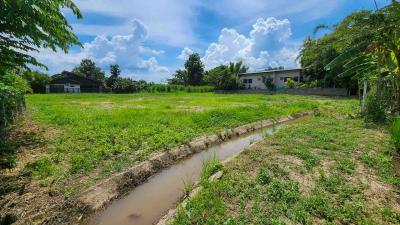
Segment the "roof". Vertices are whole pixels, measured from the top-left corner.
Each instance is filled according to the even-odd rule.
[[[94,79],[88,78],[82,75],[76,73],[65,71],[63,71],[60,75],[54,78],[50,83],[53,84],[66,84],[66,83],[82,85],[99,86],[103,86],[103,82]]]
[[[251,75],[258,74],[262,74],[277,73],[291,71],[300,71],[303,69],[301,68],[298,68],[294,69],[290,69],[274,70],[263,71],[251,72],[244,73],[238,74],[241,76]]]

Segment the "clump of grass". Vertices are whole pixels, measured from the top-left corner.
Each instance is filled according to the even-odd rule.
[[[272,180],[272,178],[270,174],[267,169],[264,168],[262,169],[261,170],[257,176],[257,179],[259,183],[264,184],[262,185],[269,184]]]
[[[40,157],[34,161],[28,164],[27,165],[25,168],[28,172],[31,172],[33,176],[37,176],[43,179],[53,175],[54,171],[54,167],[53,163],[50,158],[51,157],[46,156],[42,156]]]
[[[352,174],[355,168],[355,162],[353,160],[343,157],[341,157],[335,161],[335,165],[336,169],[348,174]]]
[[[209,180],[207,179],[212,175],[218,171],[222,169],[222,165],[220,161],[221,160],[216,159],[216,157],[212,157],[212,158],[205,160],[203,163],[200,180],[201,184]]]
[[[283,202],[287,204],[290,204],[296,202],[299,198],[299,193],[298,182],[290,180],[285,180],[273,179],[268,185],[266,190],[266,194],[269,199],[273,201],[278,202],[278,201]]]
[[[194,188],[194,182],[193,182],[189,180],[183,180],[183,190],[182,190],[184,197],[185,198],[189,196],[191,192]]]

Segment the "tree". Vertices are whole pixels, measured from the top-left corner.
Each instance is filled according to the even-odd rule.
[[[169,79],[168,78],[168,83],[170,84],[183,85],[187,85],[188,83],[188,74],[186,70],[184,70],[178,69],[173,76],[173,78]]]
[[[109,77],[118,78],[121,72],[121,71],[118,64],[112,64],[114,65],[110,65],[110,70],[111,76]]]
[[[229,65],[229,70],[230,74],[236,78],[237,79],[239,79],[239,74],[244,73],[246,73],[248,69],[249,68],[245,66],[242,61],[238,61],[240,62],[230,62]]]
[[[384,111],[390,110],[395,113],[400,111],[400,5],[397,1],[393,0],[391,4],[374,12],[368,11],[361,11],[346,17],[344,21],[335,28],[335,32],[341,38],[337,41],[342,47],[342,53],[328,64],[324,69],[332,70],[340,66],[344,66],[344,72],[338,75],[340,77],[349,77],[363,82],[364,89],[362,109],[365,110],[365,106],[367,83],[371,84],[376,83],[374,92],[376,96],[375,101],[381,101],[385,104],[386,99],[383,95],[386,88],[391,92],[389,98],[391,102],[390,107]]]
[[[22,75],[23,78],[27,81],[31,88],[34,93],[46,93],[46,85],[50,83],[51,82],[51,78],[46,74],[36,71],[25,71]]]
[[[83,59],[80,64],[80,65],[74,68],[73,71],[74,72],[79,73],[85,76],[85,77],[97,80],[104,80],[105,78],[105,74],[102,70],[102,69],[96,66],[95,62],[89,59]]]
[[[273,67],[269,66],[269,68],[268,66],[266,70],[265,68],[265,71],[280,70],[284,70],[284,66]]]
[[[185,63],[185,68],[187,72],[187,85],[200,85],[203,83],[204,67],[203,63],[201,61],[200,57],[198,53],[194,53],[190,55],[188,59]]]
[[[74,3],[70,0],[37,0],[33,1],[19,0],[0,0],[0,73],[12,69],[19,67],[28,68],[29,64],[46,67],[27,53],[34,51],[38,52],[42,48],[49,48],[54,51],[60,49],[67,53],[71,45],[81,45],[76,36],[72,33],[72,28],[68,23],[61,10],[67,8],[71,9],[73,13],[78,19],[83,17]]]
[[[216,89],[229,90],[236,89],[240,88],[240,83],[239,74],[247,72],[248,69],[241,61],[236,63],[232,62],[227,66],[226,65],[222,65],[214,68],[208,71],[205,78],[206,82],[207,82],[213,85]]]
[[[119,76],[121,72],[121,71],[118,64],[113,64],[111,65],[110,66],[110,72],[111,76],[106,79],[106,83],[108,87],[112,87],[115,82]]]

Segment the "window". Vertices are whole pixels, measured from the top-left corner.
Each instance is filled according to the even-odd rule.
[[[252,83],[252,79],[243,79],[243,83],[246,84],[251,84]]]

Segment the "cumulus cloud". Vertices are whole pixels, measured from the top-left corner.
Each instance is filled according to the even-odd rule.
[[[101,67],[107,70],[110,64],[119,64],[124,74],[135,74],[139,72],[143,74],[160,73],[169,73],[168,68],[160,65],[155,57],[155,56],[165,53],[161,50],[155,50],[144,45],[148,37],[148,28],[139,20],[136,19],[131,22],[131,32],[127,35],[116,35],[109,37],[102,35],[95,37],[93,41],[89,42],[83,44],[83,49],[67,54],[57,52],[43,51],[35,56],[41,61],[47,63],[54,73],[64,70],[70,70],[74,66],[75,66],[84,58],[89,58],[93,60]]]
[[[252,29],[247,36],[239,33],[234,29],[223,28],[219,36],[218,41],[209,45],[202,59],[207,69],[209,69],[222,64],[226,64],[232,61],[242,61],[251,68],[249,70],[257,70],[264,69],[269,66],[275,66],[282,65],[288,67],[297,67],[295,60],[298,54],[298,50],[288,45],[288,41],[292,34],[289,20],[285,19],[281,20],[271,17],[266,19],[260,18],[253,24]]]
[[[193,54],[194,51],[189,48],[185,47],[178,56],[177,58],[185,61],[186,60],[188,59],[191,54]]]

